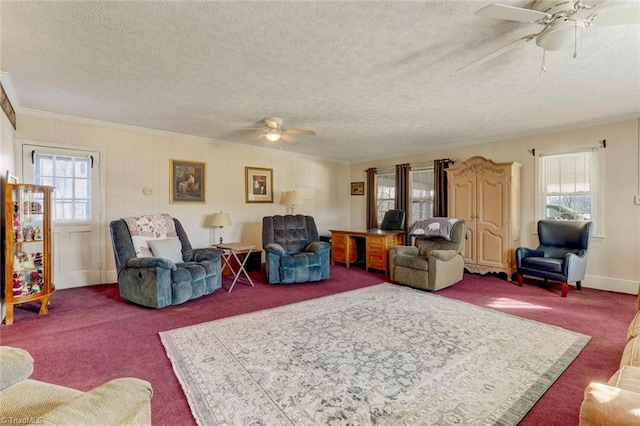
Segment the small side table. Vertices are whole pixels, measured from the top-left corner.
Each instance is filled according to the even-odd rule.
[[[223,265],[220,273],[227,267],[233,276],[233,282],[227,292],[231,292],[237,282],[240,281],[249,284],[254,288],[254,284],[245,268],[245,265],[251,252],[255,247],[254,245],[239,243],[222,243],[213,245],[222,250],[222,255]],[[232,257],[237,263],[239,269],[235,270],[230,262]]]

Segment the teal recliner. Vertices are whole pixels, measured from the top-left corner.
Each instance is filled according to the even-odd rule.
[[[268,283],[277,283],[288,284],[323,280],[330,277],[330,251],[331,247],[328,242],[319,241],[318,231],[313,217],[301,215],[276,215],[263,218],[262,236],[263,248],[265,252],[265,262],[266,274]]]
[[[221,263],[221,250],[214,248],[193,249],[181,224],[177,219],[164,215],[166,220],[173,221],[179,242],[174,240],[177,253],[170,253],[170,249],[160,250],[155,254],[150,251],[148,256],[139,256],[136,252],[129,227],[125,219],[114,220],[109,224],[118,275],[118,284],[120,296],[136,304],[153,308],[161,308],[182,303],[211,293],[222,286]],[[158,243],[170,240],[154,240]],[[149,244],[154,247],[162,246]]]

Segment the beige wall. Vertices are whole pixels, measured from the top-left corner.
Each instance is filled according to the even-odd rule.
[[[14,138],[15,132],[9,120],[3,111],[0,110],[0,188],[0,198],[4,201],[5,193],[5,181],[6,173],[8,170],[11,174],[15,174],[14,153]],[[4,260],[0,266],[0,274],[2,278],[0,280],[4,286],[5,278],[5,267]],[[5,318],[5,308],[2,300],[0,300],[0,322]],[[2,227],[4,230],[5,216],[5,210],[3,207],[0,214],[0,219],[3,225]],[[5,245],[4,241],[0,246],[4,254]]]
[[[16,174],[14,159],[14,144],[15,132],[9,120],[6,116],[3,111],[0,111],[0,171],[2,176],[0,179],[4,187],[6,171],[10,171],[11,174]]]
[[[295,189],[304,193],[303,205],[296,207],[296,213],[314,215],[320,233],[328,233],[329,228],[349,228],[349,165],[296,155],[284,150],[268,149],[144,131],[140,129],[115,128],[104,123],[81,123],[60,118],[20,114],[16,140],[18,148],[23,142],[45,142],[93,149],[103,152],[103,162],[105,219],[103,220],[105,257],[108,281],[115,282],[115,266],[107,227],[110,220],[126,216],[165,212],[179,219],[184,226],[194,248],[209,245],[213,240],[213,231],[203,225],[206,216],[221,210],[230,213],[233,225],[222,230],[225,242],[241,241],[261,246],[261,222],[264,215],[287,214],[287,207],[279,203],[283,193]],[[207,177],[206,204],[169,204],[169,162],[170,158],[207,162]],[[245,166],[272,168],[273,172],[274,204],[245,204]],[[153,188],[153,196],[144,196],[141,189],[147,186]],[[216,228],[215,235],[216,241],[220,233]]]
[[[212,231],[202,225],[208,214],[222,210],[231,213],[233,226],[223,229],[225,241],[242,241],[261,245],[261,218],[266,215],[287,213],[286,207],[278,202],[286,190],[298,189],[304,193],[304,203],[295,212],[314,215],[321,233],[327,233],[330,228],[363,228],[365,221],[365,197],[349,195],[349,182],[365,180],[364,170],[369,167],[392,168],[395,164],[407,162],[417,165],[430,164],[435,158],[454,158],[463,160],[475,155],[481,155],[498,162],[517,161],[523,164],[522,189],[523,232],[521,238],[525,246],[536,246],[535,230],[534,157],[527,151],[534,148],[539,152],[566,147],[598,146],[599,141],[607,139],[607,148],[603,150],[604,214],[604,237],[593,239],[585,286],[632,293],[637,291],[640,274],[640,205],[634,205],[634,197],[640,193],[639,162],[639,121],[635,120],[586,128],[532,136],[350,165],[296,155],[283,150],[266,149],[166,134],[154,133],[132,128],[124,130],[101,123],[83,123],[56,117],[45,117],[21,114],[15,143],[41,141],[96,149],[104,153],[105,207],[104,230],[110,220],[123,216],[159,212],[166,212],[182,220],[194,246],[209,245],[213,238]],[[170,158],[206,161],[208,177],[207,203],[200,205],[169,204],[169,162]],[[244,202],[244,166],[273,168],[274,172],[275,203],[271,204],[248,204]],[[106,270],[113,272],[114,266],[108,233],[105,239]],[[153,187],[153,196],[144,196],[141,189],[146,186]],[[3,133],[2,146],[3,162],[6,151],[5,146],[10,138]]]
[[[475,155],[480,155],[498,162],[522,162],[522,231],[521,240],[525,246],[536,246],[535,225],[535,159],[528,150],[534,149],[538,152],[548,152],[568,147],[598,147],[601,140],[606,139],[606,149],[601,149],[602,161],[604,236],[592,239],[586,279],[583,284],[588,287],[631,293],[636,294],[640,280],[640,205],[634,204],[634,196],[640,195],[640,180],[639,173],[640,155],[639,150],[640,140],[639,133],[640,119],[573,130],[512,139],[458,148],[356,164],[351,166],[351,181],[365,181],[365,169],[372,167],[388,169],[399,163],[430,164],[436,158],[452,158],[463,160]],[[365,222],[365,197],[351,197],[351,222],[354,227],[363,227]]]

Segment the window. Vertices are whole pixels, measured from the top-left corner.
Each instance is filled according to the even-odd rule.
[[[420,169],[418,170],[412,170],[410,174],[411,200],[411,221],[428,218],[433,216],[434,206],[434,173],[433,169]],[[395,173],[379,173],[376,178],[377,182],[377,208],[378,226],[380,226],[385,213],[389,210],[394,208],[395,204],[395,192],[396,186],[395,177]]]
[[[377,197],[377,212],[378,226],[380,226],[385,213],[389,210],[393,209],[395,204],[395,173],[380,173],[376,175]]]
[[[55,187],[53,195],[53,220],[60,221],[85,221],[91,219],[91,167],[90,158],[59,155],[41,154],[35,153],[35,184],[48,185]]]
[[[597,171],[597,150],[584,151],[549,155],[541,155],[540,160],[540,188],[538,192],[540,199],[539,217],[560,220],[590,220],[594,222],[594,234],[598,227],[596,219],[601,216],[598,212],[597,196],[598,192]]]
[[[434,194],[435,190],[434,185],[434,169],[422,169],[420,170],[411,171],[411,220],[414,221],[433,217],[434,207]]]

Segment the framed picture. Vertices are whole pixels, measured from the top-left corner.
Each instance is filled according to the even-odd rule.
[[[363,182],[351,182],[351,195],[364,195],[365,189],[365,183]]]
[[[273,203],[273,170],[267,168],[245,167],[245,203]]]
[[[170,159],[170,203],[206,203],[206,163],[184,160]]]

